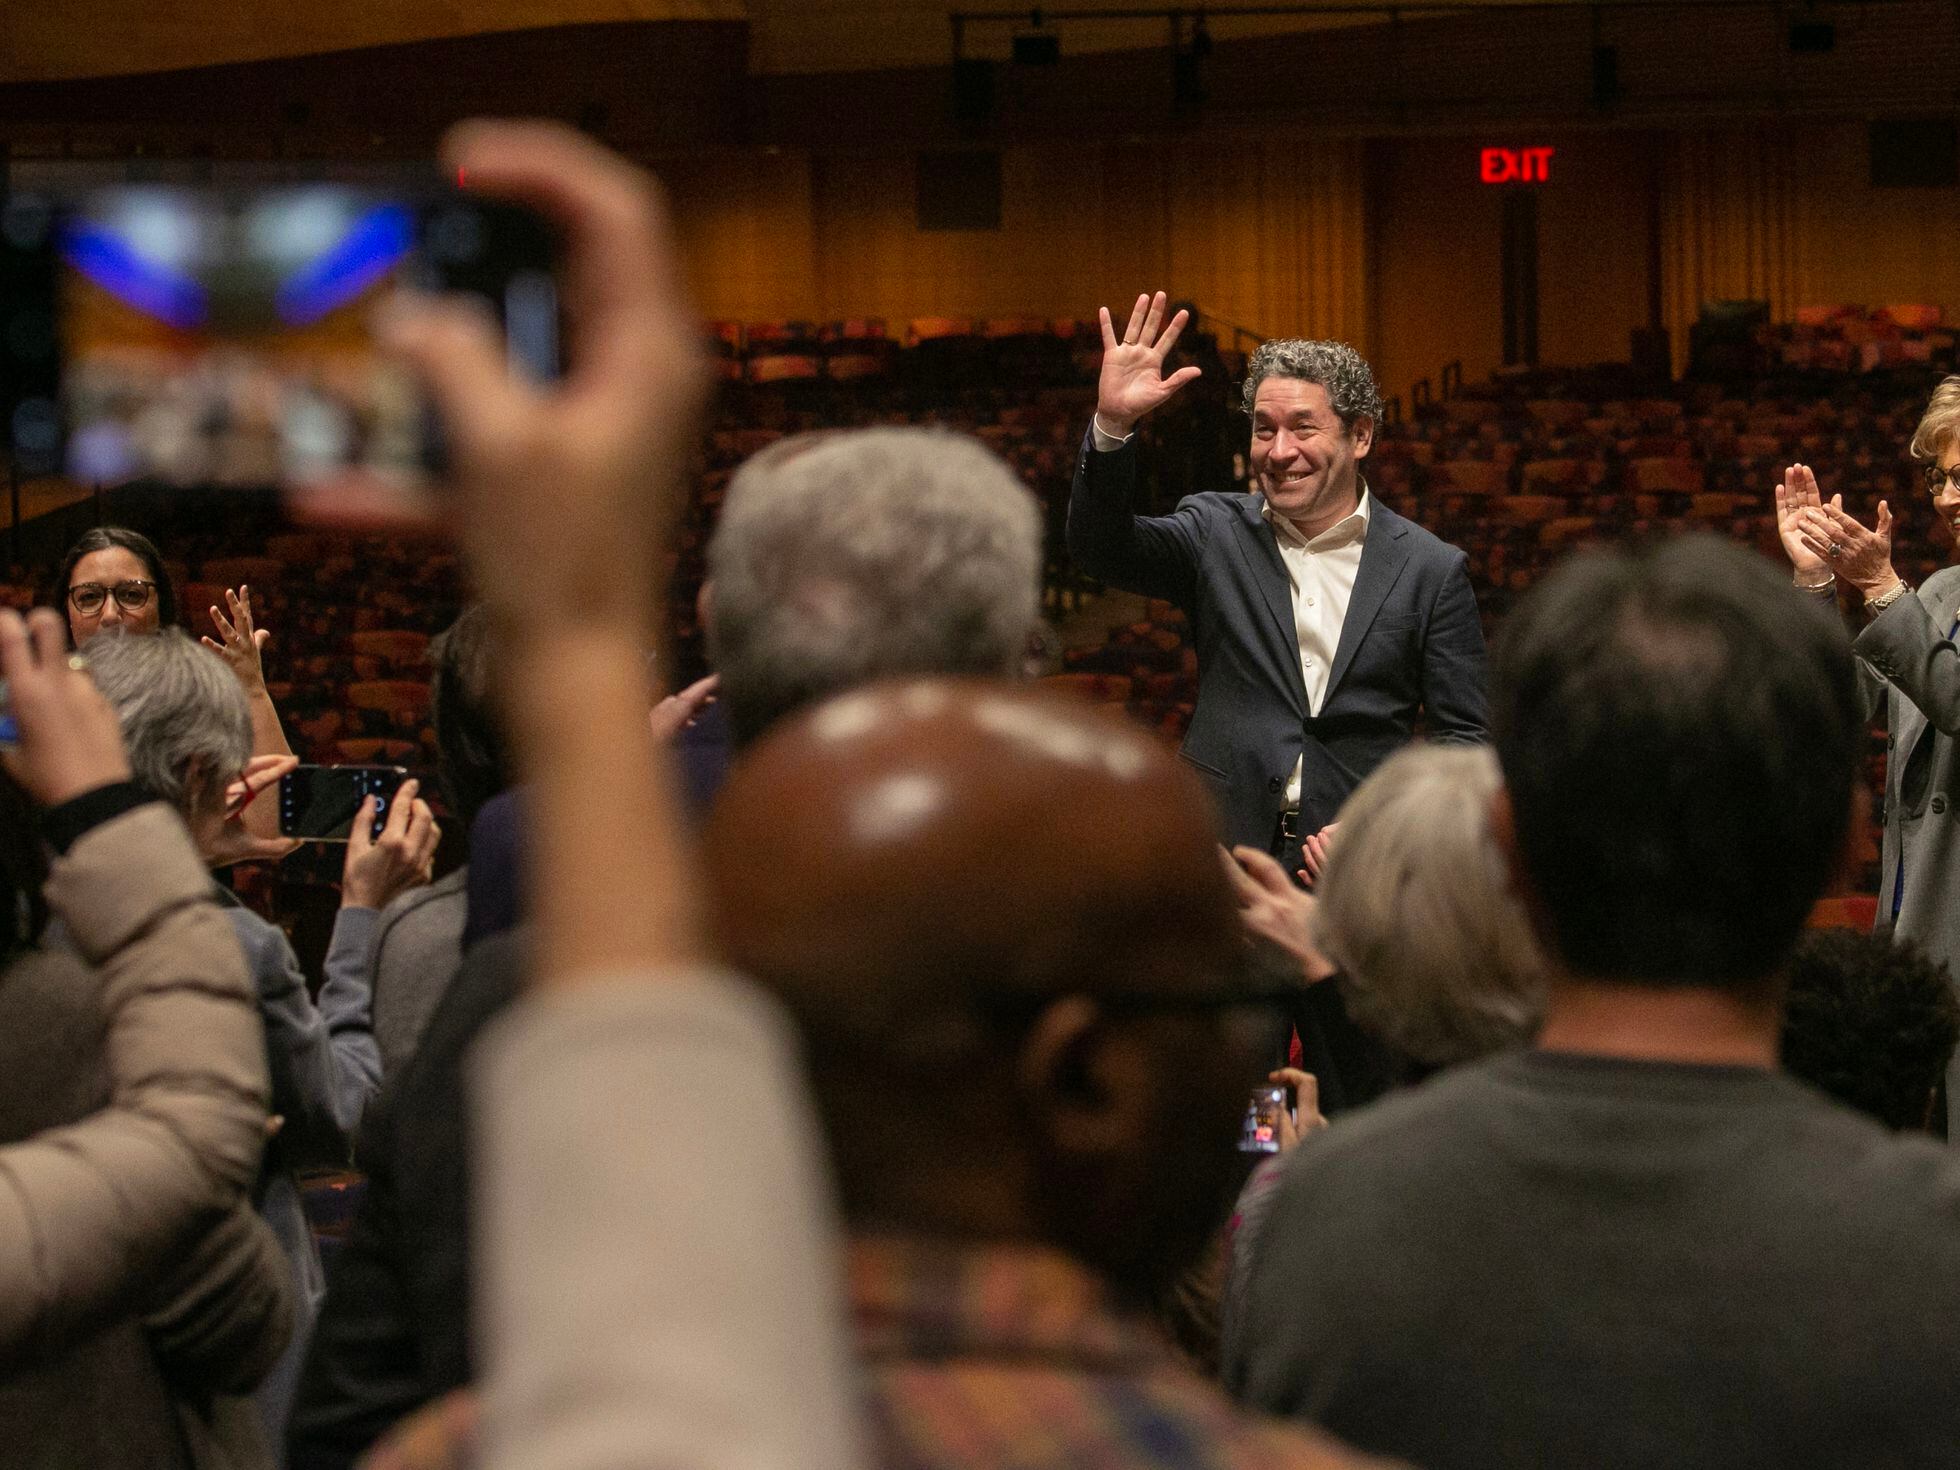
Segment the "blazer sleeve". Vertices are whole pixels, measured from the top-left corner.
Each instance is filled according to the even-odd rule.
[[[1854,640],[1853,650],[1873,671],[1894,686],[1924,714],[1929,724],[1949,737],[1960,733],[1960,651],[1935,623],[1932,613],[1917,595],[1905,595],[1877,616]]]
[[[133,1307],[188,1237],[238,1203],[257,1175],[268,1098],[263,1037],[242,953],[181,822],[161,804],[149,804],[102,823],[54,861],[46,892],[49,903],[100,980],[110,1100],[105,1108],[80,1121],[0,1149],[0,1366],[36,1360]]]
[[[1085,437],[1078,459],[1067,512],[1066,539],[1069,552],[1078,569],[1114,587],[1190,606],[1206,535],[1203,517],[1189,498],[1169,517],[1142,517],[1133,513],[1138,448],[1134,437],[1115,450],[1098,451],[1091,435]]]
[[[1465,557],[1459,550],[1431,608],[1423,649],[1423,698],[1429,738],[1442,743],[1484,743],[1488,738],[1488,654]]]

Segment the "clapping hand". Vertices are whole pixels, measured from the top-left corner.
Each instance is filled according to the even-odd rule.
[[[1829,559],[1807,542],[1803,535],[1804,513],[1820,509],[1822,503],[1815,476],[1808,466],[1795,464],[1788,467],[1783,480],[1774,488],[1778,535],[1800,581],[1810,585],[1819,584],[1835,571]]]
[[[1249,935],[1272,942],[1299,962],[1304,982],[1311,984],[1325,979],[1335,971],[1313,942],[1311,923],[1316,900],[1293,884],[1277,861],[1263,851],[1243,845],[1221,854],[1239,901],[1241,922]]]
[[[1181,310],[1163,326],[1166,298],[1162,291],[1152,295],[1140,295],[1119,343],[1108,308],[1098,308],[1104,347],[1100,376],[1096,416],[1104,432],[1119,437],[1127,436],[1140,418],[1158,407],[1202,372],[1196,365],[1183,367],[1166,378],[1163,374],[1164,361],[1188,320],[1188,312]]]
[[[1891,533],[1893,521],[1886,501],[1878,502],[1875,528],[1868,529],[1842,509],[1842,496],[1834,496],[1831,501],[1799,510],[1796,516],[1798,534],[1807,550],[1855,586],[1868,598],[1889,588],[1899,580],[1891,562]]]

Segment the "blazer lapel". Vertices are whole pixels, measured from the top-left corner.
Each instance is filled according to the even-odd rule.
[[[1406,522],[1375,497],[1372,501],[1369,527],[1322,708],[1334,697],[1374,619],[1395,584],[1409,554],[1403,540],[1409,530]]]
[[[1273,529],[1263,515],[1264,498],[1252,493],[1240,507],[1245,534],[1236,539],[1241,557],[1246,563],[1253,581],[1257,585],[1279,641],[1276,647],[1286,651],[1287,686],[1292,690],[1297,712],[1304,718],[1306,711],[1306,697],[1293,609],[1291,586]]]

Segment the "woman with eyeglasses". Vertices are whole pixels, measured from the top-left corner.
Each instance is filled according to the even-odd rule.
[[[1883,718],[1888,736],[1877,927],[1921,948],[1960,975],[1960,834],[1960,648],[1960,567],[1944,566],[1915,590],[1892,565],[1893,516],[1882,500],[1870,529],[1844,510],[1841,495],[1823,499],[1809,467],[1794,465],[1776,489],[1777,526],[1799,588],[1834,606],[1839,587],[1847,583],[1861,594],[1865,624],[1853,644],[1868,714]],[[1960,545],[1960,376],[1948,376],[1935,391],[1908,447],[1921,469],[1923,488],[1945,533]],[[1960,1060],[1947,1072],[1949,1138],[1960,1139]]]
[[[100,633],[156,634],[179,623],[176,593],[156,545],[143,535],[126,527],[104,526],[86,531],[66,552],[49,599],[65,610],[72,644],[78,648]],[[214,606],[209,611],[218,639],[206,636],[202,641],[223,657],[247,693],[253,735],[252,758],[244,774],[247,792],[253,796],[298,764],[265,684],[261,650],[270,635],[254,626],[249,587],[225,593],[229,617]],[[279,837],[275,802],[249,805],[240,828],[245,841],[227,861],[278,860],[298,845]]]

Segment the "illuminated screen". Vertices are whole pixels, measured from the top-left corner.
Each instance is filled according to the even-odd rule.
[[[353,467],[403,481],[424,476],[425,405],[411,373],[375,352],[367,315],[401,279],[415,247],[414,216],[405,204],[339,187],[295,187],[236,198],[151,185],[98,190],[62,222],[58,246],[69,473],[102,484],[145,473],[183,484],[307,483]]]

